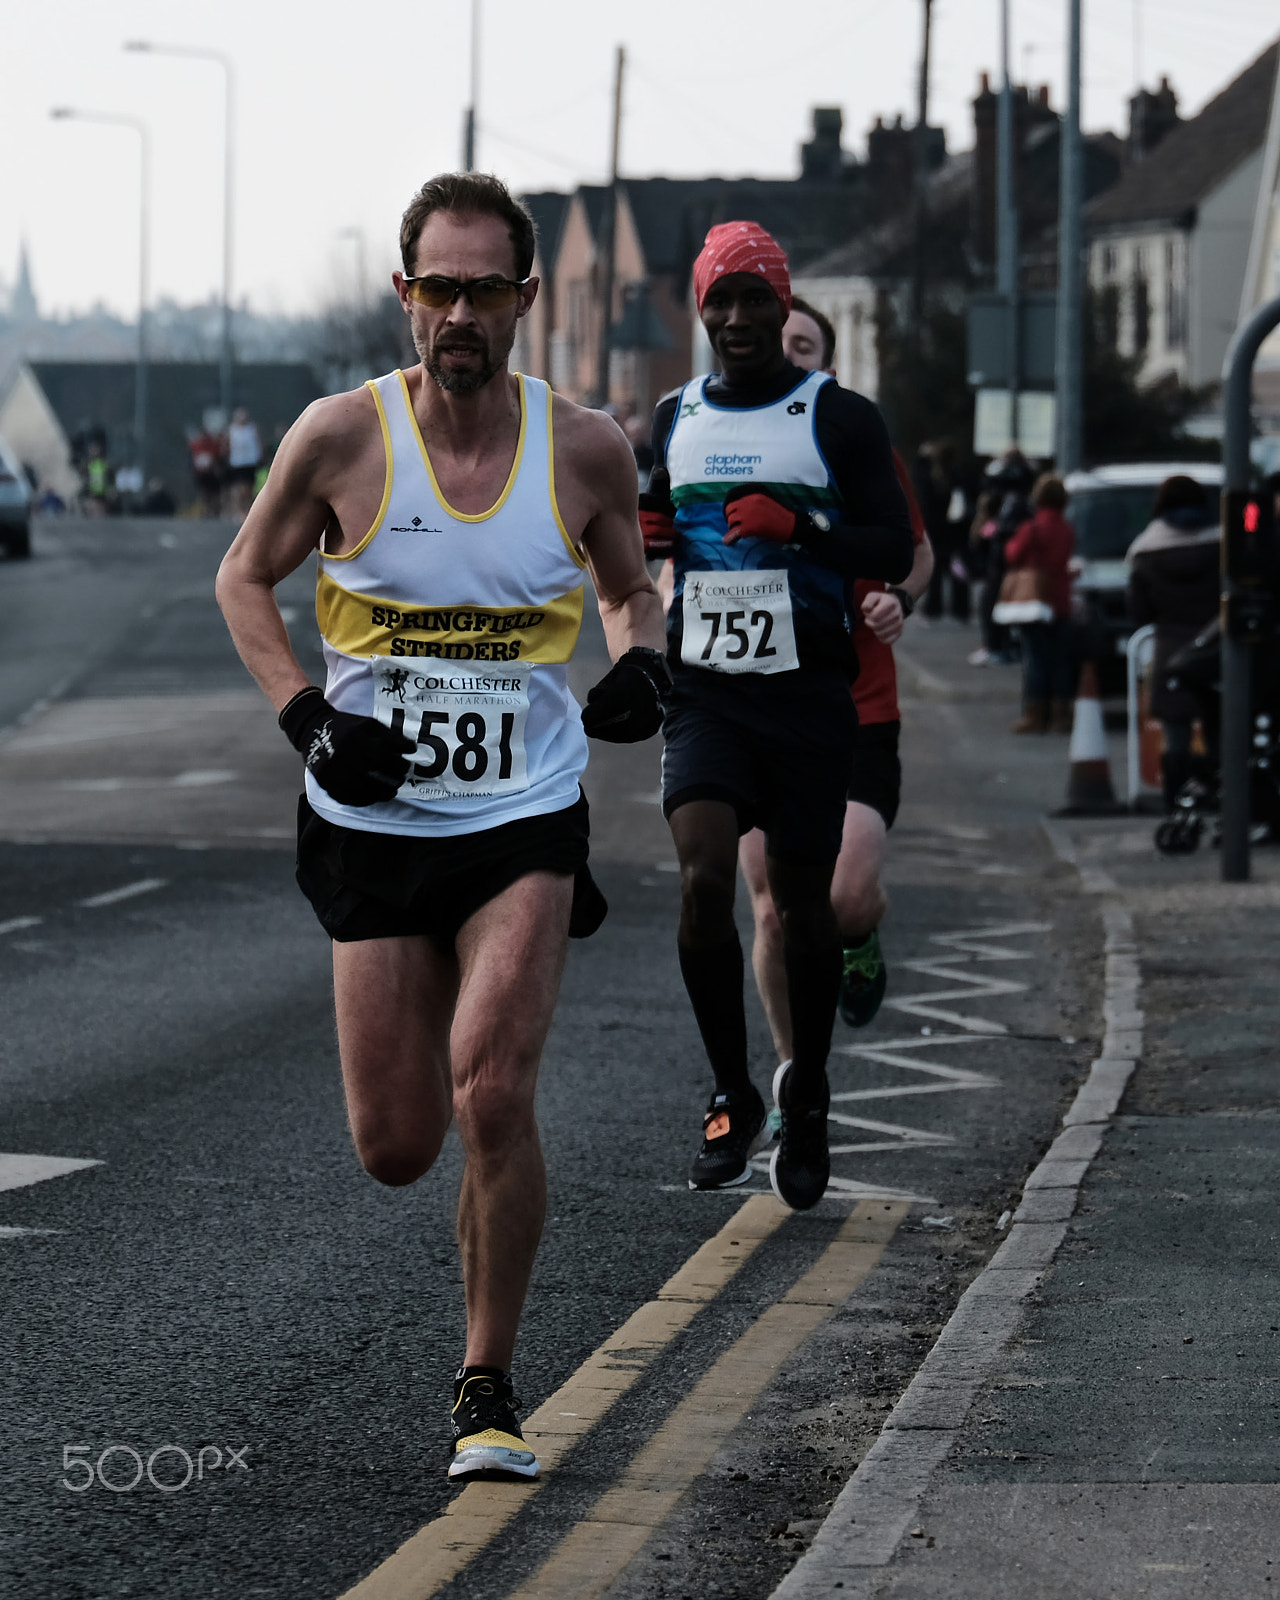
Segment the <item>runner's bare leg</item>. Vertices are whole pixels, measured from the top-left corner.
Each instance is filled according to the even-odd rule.
[[[790,1060],[792,1052],[790,1013],[788,1001],[782,929],[768,881],[764,832],[753,828],[739,841],[739,862],[750,897],[754,923],[752,954],[753,973],[779,1061]]]
[[[454,1108],[466,1158],[458,1216],[468,1323],[466,1364],[510,1368],[518,1322],[546,1215],[546,1177],[534,1111],[537,1070],[554,1011],[564,964],[573,879],[548,873],[525,876],[479,910],[461,929],[457,941],[461,982],[452,1033]]]
[[[466,1157],[458,1220],[468,1318],[467,1364],[510,1368],[518,1322],[545,1215],[545,1173],[533,1111],[537,1069],[556,1001],[564,961],[572,879],[538,872],[522,878],[472,916],[458,933],[456,960],[428,938],[384,939],[334,945],[335,1001],[348,1112],[360,1159],[373,1176],[388,1184],[409,1184],[431,1167],[455,1113]]]

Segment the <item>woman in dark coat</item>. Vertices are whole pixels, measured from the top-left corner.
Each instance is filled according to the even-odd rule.
[[[1165,681],[1169,659],[1217,616],[1220,587],[1220,528],[1201,485],[1189,476],[1178,475],[1165,480],[1157,491],[1151,523],[1131,546],[1126,557],[1129,567],[1128,594],[1130,614],[1136,626],[1155,624],[1155,648],[1151,679],[1150,713],[1163,723],[1165,748],[1162,763],[1165,808],[1172,809],[1173,797],[1190,774],[1192,726],[1200,708],[1186,691],[1170,688]]]

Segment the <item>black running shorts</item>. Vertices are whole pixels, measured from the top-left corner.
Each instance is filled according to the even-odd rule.
[[[760,826],[766,835],[768,853],[777,859],[826,860],[838,856],[858,718],[844,675],[804,670],[776,675],[721,676],[698,669],[678,668],[664,723],[663,806],[668,819],[680,805],[699,799],[719,799],[735,807],[740,833]]]
[[[524,875],[543,871],[575,877],[586,868],[590,817],[583,793],[572,806],[556,812],[517,820],[475,833],[442,837],[392,835],[345,828],[321,818],[301,795],[298,810],[297,880],[327,933],[338,942],[351,942],[376,938],[427,935],[450,947],[466,919]]]
[[[901,765],[899,754],[900,722],[890,722],[865,724],[859,727],[854,748],[852,772],[846,798],[870,808],[881,814],[887,829],[892,827],[899,808],[901,788]]]

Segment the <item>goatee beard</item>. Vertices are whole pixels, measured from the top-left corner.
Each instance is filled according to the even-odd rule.
[[[439,347],[435,345],[426,351],[415,338],[415,345],[429,375],[442,391],[459,395],[469,395],[479,392],[503,367],[510,347],[497,358],[487,341],[476,345],[444,347],[472,351],[480,357],[480,366],[474,370],[448,368],[440,358]]]
[[[425,363],[429,375],[443,391],[460,395],[474,394],[484,387],[501,369],[502,362],[494,363],[487,360],[479,369],[459,370],[448,369],[433,355]]]

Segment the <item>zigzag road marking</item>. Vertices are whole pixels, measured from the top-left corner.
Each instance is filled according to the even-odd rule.
[[[963,1032],[931,1034],[839,1047],[832,1054],[870,1061],[934,1080],[832,1093],[831,1122],[885,1136],[878,1140],[831,1145],[831,1155],[854,1155],[882,1151],[913,1151],[951,1146],[956,1141],[946,1134],[861,1118],[835,1108],[852,1102],[996,1088],[1000,1080],[986,1073],[919,1058],[917,1052],[980,1042],[1008,1034],[1008,1026],[990,1018],[941,1007],[938,1001],[976,1001],[1027,991],[1028,984],[971,970],[974,962],[1030,960],[1031,952],[996,942],[1049,931],[1047,923],[999,923],[931,935],[930,942],[949,952],[901,962],[900,968],[958,986],[905,995],[886,1001],[886,1007],[904,1013],[950,1024]],[[831,1187],[842,1186],[849,1181],[832,1177]]]
[[[977,959],[985,961],[1008,961],[1031,959],[1026,950],[1009,950],[993,942],[998,939],[1048,931],[1049,924],[1024,922],[992,925],[931,936],[930,942],[953,949],[956,954],[902,962],[901,966],[910,971],[963,985],[958,988],[928,991],[886,1001],[886,1006],[899,1012],[940,1021],[977,1033],[993,1035],[1008,1033],[1007,1026],[994,1020],[938,1008],[940,1000],[975,999],[1024,992],[1029,985],[961,969],[961,965]]]
[[[938,1046],[984,1043],[984,1038],[972,1032],[889,1040],[879,1045],[840,1045],[833,1053],[875,1061],[941,1080],[930,1083],[914,1083],[834,1093],[832,1103],[902,1097],[995,1087],[999,1083],[996,1078],[973,1070],[946,1066],[938,1062],[910,1059],[901,1052],[928,1049]]]
[[[849,1154],[917,1147],[949,1145],[955,1142],[951,1136],[919,1130],[906,1126],[863,1119],[832,1110],[829,1114],[828,1120],[842,1125],[893,1136],[887,1139],[860,1143],[830,1145],[830,1155]]]

